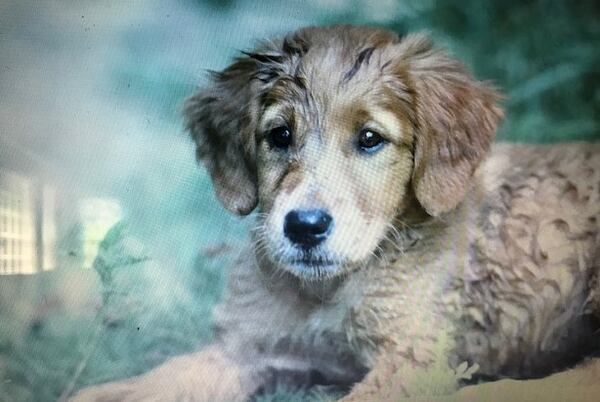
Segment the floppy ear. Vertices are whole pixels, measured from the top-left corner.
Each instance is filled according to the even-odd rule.
[[[255,161],[255,142],[254,138],[260,106],[260,94],[271,73],[265,66],[276,59],[277,55],[247,53],[245,57],[240,57],[224,71],[212,74],[213,84],[211,88],[198,92],[187,101],[185,112],[187,127],[197,145],[196,155],[198,160],[203,162],[211,176],[217,196],[225,207],[232,212],[241,215],[248,215],[257,205],[257,183]]]
[[[413,96],[415,135],[414,168],[412,180],[416,198],[428,214],[437,216],[454,208],[464,197],[469,188],[473,173],[488,151],[495,136],[497,125],[503,114],[502,110],[496,105],[501,96],[485,83],[476,81],[462,64],[440,51],[433,48],[429,40],[424,35],[408,36],[400,45],[403,49],[406,72],[414,91]]]

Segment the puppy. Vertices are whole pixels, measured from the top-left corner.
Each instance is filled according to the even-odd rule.
[[[188,127],[197,145],[197,155],[211,175],[216,193],[226,209],[243,216],[257,210],[253,241],[233,267],[225,300],[216,310],[216,341],[200,352],[172,359],[140,377],[83,390],[75,400],[243,401],[277,383],[332,385],[348,393],[344,401],[395,400],[410,393],[400,370],[407,367],[426,367],[434,362],[440,339],[449,338],[443,362],[454,368],[463,361],[478,365],[481,378],[540,377],[569,367],[597,347],[598,286],[600,195],[600,146],[596,144],[564,144],[552,146],[491,145],[502,114],[498,93],[487,83],[476,81],[460,63],[436,48],[422,35],[399,36],[386,30],[349,26],[305,28],[239,57],[226,70],[214,74],[212,86],[190,98],[186,111]]]

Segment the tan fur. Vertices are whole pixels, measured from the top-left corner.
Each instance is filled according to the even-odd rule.
[[[473,78],[459,63],[430,45],[423,36],[398,37],[386,31],[357,27],[341,26],[303,29],[242,58],[216,77],[215,86],[193,97],[188,108],[189,127],[198,145],[198,156],[207,165],[219,197],[227,208],[242,215],[258,208],[252,246],[242,252],[232,271],[225,300],[217,309],[217,340],[206,352],[170,361],[139,378],[82,392],[76,400],[243,400],[273,380],[307,385],[315,369],[328,384],[354,385],[344,401],[393,400],[408,393],[399,369],[431,365],[440,338],[452,336],[446,358],[451,368],[463,361],[479,364],[483,376],[537,377],[566,368],[577,361],[572,351],[600,343],[587,322],[599,310],[598,281],[600,233],[600,144],[564,144],[551,146],[491,145],[501,113],[494,90]],[[312,253],[316,262],[306,265],[293,262],[297,252],[282,235],[283,218],[290,209],[299,208],[326,208],[336,223],[329,238]],[[359,152],[355,140],[363,127],[378,131],[390,142],[372,155]],[[266,137],[270,129],[287,123],[293,131],[293,142],[287,152],[271,148]],[[470,387],[460,397],[473,400]],[[216,370],[226,386],[217,384]],[[164,376],[176,379],[165,384]]]

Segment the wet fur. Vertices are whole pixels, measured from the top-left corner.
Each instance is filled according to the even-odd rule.
[[[231,271],[227,295],[216,311],[216,343],[195,354],[176,358],[138,378],[83,390],[75,400],[227,400],[242,401],[278,382],[330,386],[349,392],[344,401],[392,400],[408,392],[397,372],[407,365],[426,366],[433,361],[439,337],[452,334],[448,363],[452,368],[463,361],[479,364],[481,378],[535,378],[572,367],[598,348],[600,208],[600,144],[522,145],[491,145],[502,114],[494,88],[475,80],[461,64],[436,48],[423,36],[400,37],[388,31],[359,27],[306,28],[240,56],[230,67],[214,75],[214,85],[191,98],[187,110],[188,126],[197,144],[197,155],[211,173],[217,194],[227,209],[242,216],[258,208],[252,244],[243,252]],[[325,204],[337,212],[342,227],[349,218],[381,229],[349,234],[372,246],[362,254],[340,247],[337,254],[349,256],[334,271],[319,267],[296,272],[284,259],[288,249],[272,246],[277,212],[297,203]],[[343,144],[354,136],[352,119],[374,119],[374,114],[394,128],[388,152],[368,162],[344,146],[330,158],[331,144]],[[295,110],[298,147],[289,160],[267,149],[262,138],[269,113],[279,117],[278,106]],[[597,379],[596,362],[579,371]],[[463,398],[472,398],[472,388],[465,388]],[[347,169],[355,169],[352,179],[344,176]],[[348,108],[337,108],[347,100]]]

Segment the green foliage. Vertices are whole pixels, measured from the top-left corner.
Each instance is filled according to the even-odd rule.
[[[47,317],[44,323],[37,322],[26,335],[22,343],[9,344],[7,349],[0,349],[0,361],[7,358],[6,365],[0,369],[0,401],[52,401],[57,399],[81,353],[87,348],[93,326],[93,320],[69,317],[63,315]]]
[[[115,275],[121,270],[127,267],[138,264],[147,260],[148,258],[140,254],[140,250],[129,250],[125,233],[126,225],[124,221],[120,221],[110,228],[103,239],[100,243],[98,253],[92,265],[94,270],[99,274],[102,287],[102,295],[103,299],[102,310],[109,308],[109,304],[112,295],[118,294],[114,280]]]
[[[126,249],[125,222],[121,221],[110,228],[100,243],[98,253],[93,263],[93,267],[100,277],[102,297],[102,304],[92,325],[93,333],[87,337],[85,347],[81,352],[71,376],[61,393],[59,401],[66,400],[72,393],[82,374],[86,369],[91,358],[98,345],[103,329],[102,325],[106,323],[108,318],[108,313],[115,295],[126,295],[126,292],[119,292],[114,281],[114,277],[121,269],[146,261],[146,257],[140,255],[138,250],[135,256],[131,251]]]
[[[81,313],[76,314],[59,306],[49,311],[41,312],[40,300],[58,300],[65,288],[61,284],[64,279],[75,275],[75,271],[56,270],[17,279],[26,283],[26,293],[21,295],[28,306],[20,308],[0,303],[0,321],[11,322],[11,326],[0,326],[0,401],[52,401],[69,392],[71,383],[75,390],[84,386],[137,375],[161,363],[169,357],[195,350],[212,338],[211,323],[212,309],[220,296],[223,285],[223,266],[229,263],[223,259],[212,261],[199,257],[192,268],[174,270],[155,265],[146,255],[146,250],[129,235],[125,224],[120,222],[109,230],[101,242],[98,255],[93,265],[95,271],[77,270],[77,282],[96,283],[91,289],[97,294],[95,306],[89,306]],[[79,289],[65,289],[74,293]],[[96,272],[100,281],[93,278]]]
[[[394,20],[385,22],[384,26],[400,32],[429,31],[437,42],[445,46],[472,67],[478,78],[491,80],[507,97],[504,103],[507,113],[499,138],[505,140],[531,142],[544,142],[600,139],[600,69],[600,3],[593,0],[585,0],[574,2],[555,0],[493,0],[484,2],[477,0],[443,0],[419,2],[410,0],[398,2],[406,11]],[[355,12],[344,13],[343,18],[329,17],[327,22],[341,22],[372,23],[364,13]]]
[[[479,366],[476,364],[469,366],[467,362],[463,362],[455,369],[450,368],[448,364],[448,353],[451,346],[450,335],[443,333],[438,339],[434,352],[434,358],[432,364],[425,367],[417,367],[407,366],[400,369],[397,375],[399,383],[405,384],[405,389],[411,397],[433,397],[448,396],[454,393],[458,388],[460,380],[471,379],[472,375],[478,370]]]

